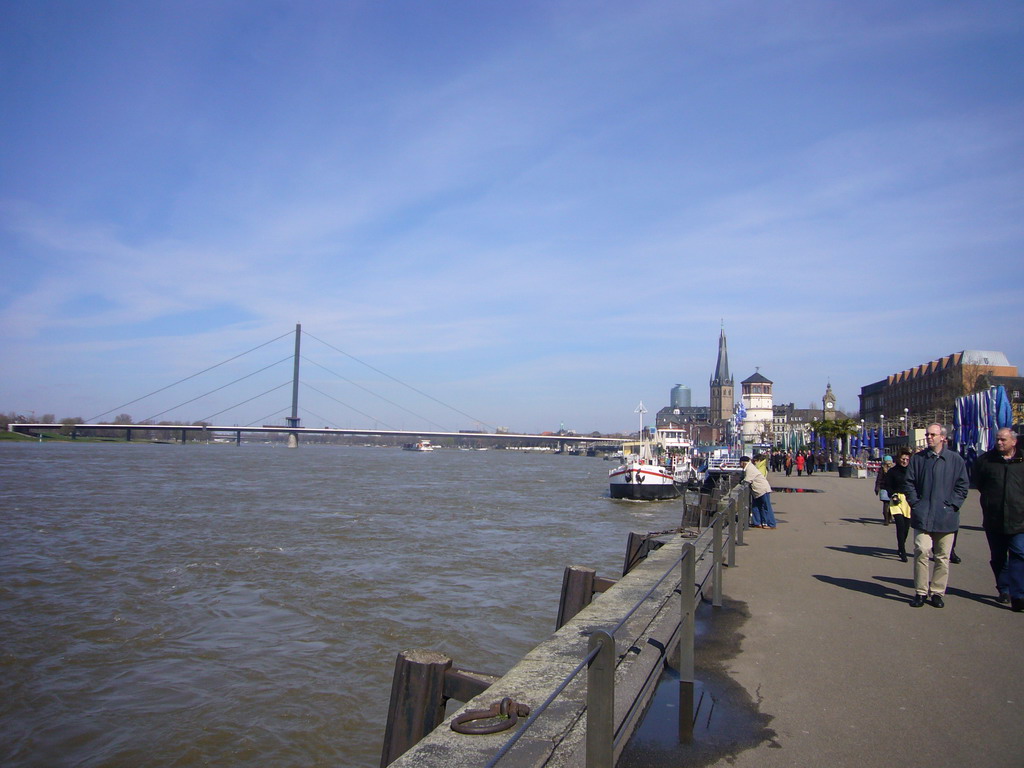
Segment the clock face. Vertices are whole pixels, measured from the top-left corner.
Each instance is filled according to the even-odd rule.
[[[829,403],[826,403],[826,408],[831,409],[833,408],[833,404],[831,402],[827,402]]]

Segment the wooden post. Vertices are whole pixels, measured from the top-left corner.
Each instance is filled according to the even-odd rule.
[[[663,546],[664,542],[649,537],[632,531],[628,536],[627,541],[626,550],[622,575],[625,576],[651,552]]]
[[[445,719],[445,674],[452,664],[452,659],[444,654],[427,650],[410,650],[399,653],[396,662],[380,767],[384,768],[429,733]]]
[[[563,575],[563,581],[556,625],[556,629],[560,628],[582,610],[590,604],[594,593],[595,570],[587,567],[574,565],[565,567]]]

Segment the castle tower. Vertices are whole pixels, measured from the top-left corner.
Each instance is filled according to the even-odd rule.
[[[714,377],[710,381],[710,408],[709,419],[713,422],[719,420],[728,420],[732,418],[734,406],[734,381],[729,371],[727,344],[723,323],[720,334],[718,356]]]
[[[742,394],[742,401],[746,410],[746,417],[742,425],[742,437],[745,444],[772,442],[773,407],[773,382],[763,375],[757,370],[754,374],[741,382]]]

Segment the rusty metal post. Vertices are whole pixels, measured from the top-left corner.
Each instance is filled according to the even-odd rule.
[[[614,701],[615,643],[613,638],[607,631],[595,630],[589,637],[589,650],[592,651],[600,645],[600,650],[588,667],[587,687],[586,768],[614,768]]]
[[[695,546],[691,541],[683,544],[683,559],[681,563],[680,600],[681,609],[680,636],[678,652],[679,692],[679,709],[678,738],[681,743],[691,743],[693,739],[695,686],[695,619],[696,601],[695,597],[696,565]]]
[[[563,581],[556,625],[556,629],[560,628],[582,610],[590,604],[593,596],[596,571],[590,568],[574,565],[565,567],[563,575]]]
[[[384,768],[424,737],[443,721],[445,716],[445,674],[452,664],[452,658],[438,652],[417,649],[401,652],[396,661],[380,766]]]

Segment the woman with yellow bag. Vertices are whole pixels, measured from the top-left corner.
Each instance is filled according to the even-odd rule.
[[[901,448],[896,457],[895,465],[884,474],[881,484],[883,489],[889,493],[889,510],[896,527],[898,554],[901,561],[907,562],[906,543],[910,528],[910,516],[911,512],[909,504],[906,500],[903,491],[906,475],[912,452],[909,448]]]

